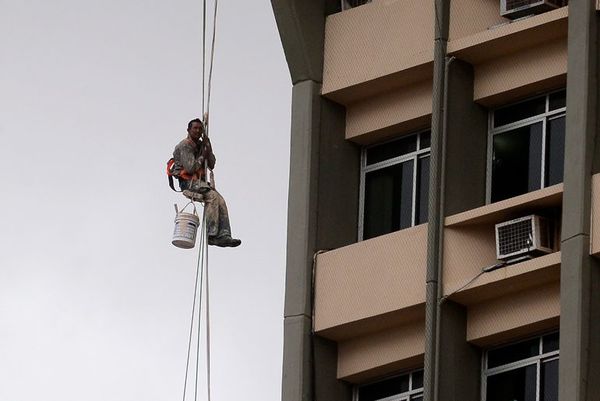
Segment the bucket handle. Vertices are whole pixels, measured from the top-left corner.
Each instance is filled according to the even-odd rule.
[[[196,206],[194,202],[193,201],[189,201],[181,210],[182,211],[177,211],[177,207],[175,204],[176,214],[183,213],[187,207],[191,204],[193,207],[193,214],[197,216],[198,216]]]

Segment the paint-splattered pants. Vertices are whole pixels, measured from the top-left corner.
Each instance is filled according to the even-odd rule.
[[[206,217],[207,233],[209,237],[216,237],[231,236],[231,230],[227,207],[224,198],[215,190],[207,186],[206,182],[198,181],[192,181],[190,186],[190,181],[180,180],[180,188],[183,190],[188,190],[202,194],[204,201]]]

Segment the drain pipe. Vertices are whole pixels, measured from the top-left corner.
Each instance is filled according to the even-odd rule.
[[[430,174],[428,214],[428,238],[426,284],[425,356],[424,365],[424,401],[436,401],[438,393],[438,336],[440,285],[440,276],[443,222],[443,196],[444,124],[444,107],[447,70],[446,65],[446,58],[449,27],[450,0],[434,0],[435,29],[432,107]]]

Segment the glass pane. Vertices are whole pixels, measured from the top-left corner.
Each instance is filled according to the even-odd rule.
[[[411,160],[402,164],[403,166],[402,181],[403,183],[401,191],[401,197],[399,206],[400,212],[400,229],[408,228],[412,226],[413,204],[413,179],[414,161]]]
[[[541,160],[542,138],[542,122],[522,127],[494,136],[493,141],[492,184],[492,203],[539,189],[541,185]]]
[[[549,99],[549,109],[552,110],[560,109],[561,108],[566,107],[566,90],[561,90],[563,91],[556,92],[552,94],[550,94]]]
[[[488,377],[487,382],[486,401],[536,401],[536,365],[530,365],[528,366],[505,372]]]
[[[497,127],[532,117],[536,115],[545,113],[545,105],[546,97],[540,97],[499,109],[494,112],[494,127]]]
[[[550,334],[543,337],[543,353],[551,352],[553,351],[557,351],[559,348],[559,334],[557,331],[556,333]]]
[[[539,355],[539,344],[540,338],[529,340],[505,347],[492,350],[488,352],[488,368],[492,368],[514,362],[534,356]]]
[[[427,222],[428,218],[428,198],[430,165],[430,156],[419,158],[418,162],[417,179],[416,220],[415,224],[421,224]]]
[[[409,375],[405,375],[375,383],[359,387],[359,401],[373,401],[382,399],[388,397],[406,392],[409,390]]]
[[[541,391],[541,401],[558,401],[558,371],[559,359],[553,360],[542,364]]]
[[[365,196],[364,215],[363,238],[367,239],[411,226],[412,222],[412,203],[413,169],[414,162],[411,160],[406,162],[370,172],[366,174],[365,183]]]
[[[431,135],[430,131],[428,131],[420,134],[420,144],[419,148],[421,149],[425,149],[430,147],[431,143]]]
[[[412,386],[411,390],[415,390],[423,387],[423,370],[415,372],[412,375]]]
[[[373,164],[387,160],[416,151],[417,141],[417,135],[411,135],[411,136],[376,146],[367,149],[367,165]]]
[[[545,180],[546,186],[557,184],[563,182],[564,162],[565,136],[565,116],[552,119],[547,121],[546,152]]]

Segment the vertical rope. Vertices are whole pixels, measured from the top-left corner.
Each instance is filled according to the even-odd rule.
[[[198,326],[197,335],[196,356],[195,377],[194,400],[197,401],[198,385],[199,370],[200,350],[201,330],[202,296],[202,287],[204,283],[202,279],[204,275],[204,263],[206,255],[206,250],[204,245],[207,241],[206,240],[206,207],[204,207],[202,227],[201,236],[201,240],[199,246],[199,254],[202,259],[202,269],[200,284],[200,294],[198,312]]]
[[[197,298],[201,303],[202,293],[202,289],[203,275],[204,271],[201,267],[201,262],[204,258],[203,251],[203,247],[200,247],[199,250],[197,262],[193,300],[191,316],[187,354],[182,401],[185,401],[185,399],[187,388],[187,382],[189,371],[189,366],[193,333],[193,326],[194,326]],[[204,229],[201,233],[200,243],[202,244],[204,239]],[[203,211],[202,226],[205,226],[205,214]],[[198,315],[198,326],[200,322],[200,308],[199,306]],[[198,289],[200,289],[200,295],[198,298]]]
[[[194,401],[198,401],[198,378],[200,371],[200,334],[202,315],[202,280],[200,280],[200,298],[198,302],[198,333],[196,336],[196,366],[194,378]],[[202,273],[199,277],[204,277],[204,242],[201,240],[199,245],[200,251],[200,256],[202,259]],[[206,236],[204,228],[206,225],[206,221],[203,221],[201,238],[204,240]],[[206,208],[205,206],[203,216],[206,216]]]
[[[205,90],[206,60],[206,0],[203,0],[203,19],[202,42],[202,110],[204,113],[205,107]]]
[[[206,248],[204,252],[206,274],[206,290],[205,294],[206,298],[206,356],[207,368],[207,387],[208,401],[212,400],[211,399],[211,357],[210,353],[211,349],[210,342],[210,305],[209,282],[209,275],[208,252],[208,245],[207,240],[205,244]]]
[[[210,104],[211,90],[212,82],[212,78],[214,59],[215,48],[216,36],[217,18],[218,4],[218,0],[215,0],[213,19],[213,27],[211,48],[210,55],[209,71],[208,80],[207,100],[206,107],[206,113],[209,114]]]

